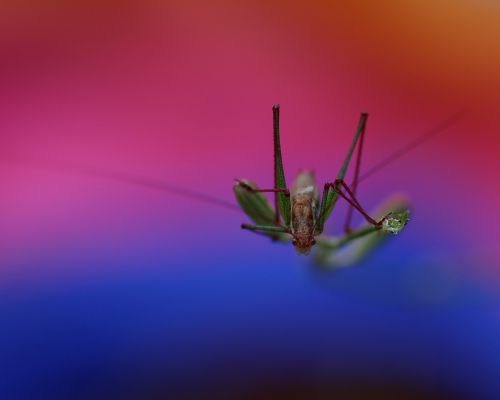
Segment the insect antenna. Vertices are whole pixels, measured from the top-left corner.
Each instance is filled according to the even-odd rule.
[[[120,171],[109,170],[91,167],[81,164],[77,164],[72,162],[56,161],[51,161],[39,158],[15,157],[8,157],[7,160],[19,164],[25,165],[27,164],[36,167],[64,172],[69,172],[101,179],[111,180],[116,182],[125,183],[157,190],[203,202],[220,207],[237,211],[241,211],[237,205],[210,195],[170,183]]]
[[[356,183],[360,182],[379,171],[396,160],[438,135],[459,121],[465,115],[465,110],[460,110],[433,128],[394,152],[370,168],[358,178]]]

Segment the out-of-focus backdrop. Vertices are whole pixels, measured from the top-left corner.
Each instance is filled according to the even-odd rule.
[[[408,398],[497,398],[500,394],[500,275],[498,170],[500,77],[500,5],[494,1],[449,0],[369,2],[161,1],[44,2],[3,0],[0,6],[0,393],[1,399],[110,398]],[[409,195],[415,211],[406,230],[359,266],[334,272],[321,272],[291,249],[239,229],[244,214],[188,198],[87,174],[88,169],[117,171],[181,186],[232,202],[233,177],[251,178],[264,187],[272,185],[271,104],[280,102],[282,109],[282,148],[289,181],[300,168],[314,168],[320,183],[334,178],[352,137],[361,111],[370,111],[363,164],[366,169],[463,108],[466,115],[435,138],[363,182],[358,196],[371,209],[394,192]],[[330,219],[330,231],[341,229],[343,210]]]

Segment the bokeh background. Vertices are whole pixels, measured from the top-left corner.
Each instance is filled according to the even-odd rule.
[[[498,173],[500,76],[500,5],[494,1],[455,0],[312,2],[258,1],[156,1],[46,2],[4,0],[0,5],[0,391],[1,399],[110,398],[455,398],[496,399],[500,394],[500,274]],[[238,228],[245,218],[241,212],[162,191],[109,179],[98,171],[111,171],[165,182],[233,202],[231,188],[235,177],[251,178],[264,187],[272,185],[271,104],[280,102],[282,109],[282,147],[289,182],[300,168],[314,168],[320,183],[334,178],[352,137],[360,111],[370,111],[363,164],[366,169],[463,108],[467,113],[442,133],[363,182],[359,196],[368,209],[397,191],[411,197],[414,217],[404,232],[356,267],[333,272],[318,271],[306,257],[298,257],[290,246],[278,245]],[[341,228],[343,209],[330,219],[330,232]]]

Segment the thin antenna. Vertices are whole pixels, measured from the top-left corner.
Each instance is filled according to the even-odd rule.
[[[444,131],[461,119],[465,113],[465,110],[460,110],[429,131],[418,137],[398,150],[388,156],[383,160],[369,169],[358,178],[358,183],[369,177],[399,158],[413,150]]]
[[[50,161],[37,158],[19,158],[9,157],[10,160],[21,164],[30,164],[38,167],[65,172],[71,172],[102,179],[109,179],[117,182],[126,183],[158,190],[185,197],[217,206],[236,211],[241,211],[237,205],[207,194],[172,184],[161,181],[117,171],[107,170],[61,161]]]

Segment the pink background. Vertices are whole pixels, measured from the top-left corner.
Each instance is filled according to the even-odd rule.
[[[360,200],[370,209],[396,191],[411,197],[415,212],[408,229],[365,266],[373,276],[393,262],[399,265],[396,279],[388,269],[380,285],[416,281],[419,301],[428,298],[435,275],[422,275],[408,264],[439,265],[446,290],[470,284],[474,293],[496,295],[500,282],[498,152],[499,147],[498,106],[500,99],[500,7],[493,1],[399,1],[306,2],[220,1],[72,2],[68,4],[6,1],[0,7],[0,288],[7,302],[29,301],[86,284],[140,279],[151,275],[167,282],[192,271],[193,277],[235,269],[245,264],[255,272],[255,288],[266,279],[266,265],[280,265],[279,274],[301,278],[307,262],[287,246],[277,246],[239,229],[245,215],[182,197],[51,167],[60,162],[132,174],[182,186],[233,202],[231,187],[235,177],[249,178],[268,188],[272,183],[271,104],[281,103],[283,156],[289,183],[299,168],[314,168],[321,183],[334,178],[352,137],[361,111],[369,111],[364,167],[370,166],[463,108],[468,112],[458,123],[362,184]],[[357,274],[346,291],[367,292],[373,282]],[[341,215],[334,214],[332,227],[341,225]],[[391,303],[403,302],[396,294]]]

